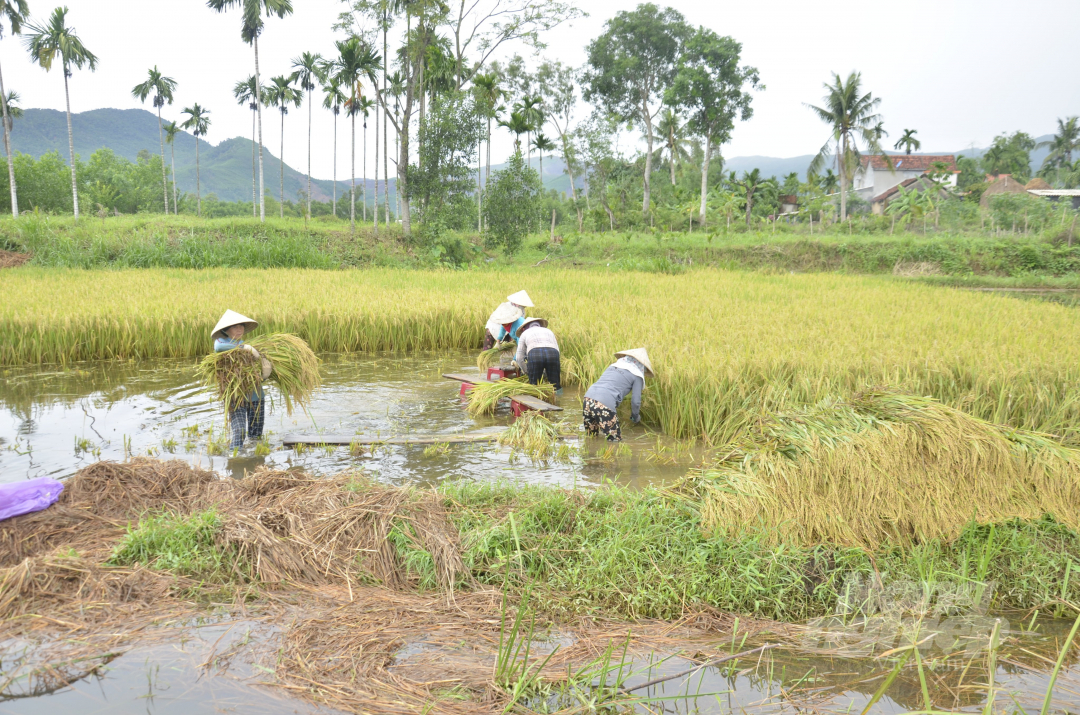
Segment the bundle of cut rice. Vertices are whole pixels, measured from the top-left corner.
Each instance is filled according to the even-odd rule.
[[[493,414],[500,400],[515,395],[524,395],[544,399],[550,398],[554,392],[554,387],[546,382],[531,386],[524,377],[514,379],[504,379],[494,382],[478,384],[469,391],[469,398],[468,411],[470,415]]]
[[[295,404],[305,409],[314,390],[320,386],[319,360],[303,340],[292,334],[271,334],[244,341],[272,364],[270,379],[278,388],[284,401],[288,414],[292,414]],[[205,385],[215,392],[228,411],[234,409],[256,392],[262,382],[261,363],[252,352],[242,347],[206,356],[200,363],[197,370]]]
[[[478,357],[477,362],[478,368],[483,371],[490,367],[497,365],[504,354],[515,351],[517,346],[513,341],[504,341],[498,343],[492,348],[481,352]]]

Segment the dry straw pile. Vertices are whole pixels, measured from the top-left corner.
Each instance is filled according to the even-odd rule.
[[[760,531],[775,543],[788,540],[803,545],[825,543],[875,548],[887,541],[904,544],[954,538],[970,520],[991,524],[1012,518],[1036,519],[1050,513],[1073,529],[1080,527],[1080,453],[1044,435],[1008,429],[973,417],[934,400],[886,391],[869,391],[845,401],[830,401],[802,411],[769,415],[726,451],[718,465],[693,473],[686,484],[699,492],[705,527],[731,536],[745,530]]]

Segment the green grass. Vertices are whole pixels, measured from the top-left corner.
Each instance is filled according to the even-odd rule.
[[[109,561],[110,565],[143,565],[211,582],[231,581],[240,566],[230,554],[215,543],[215,537],[221,525],[221,519],[215,510],[211,509],[184,516],[169,513],[147,516],[131,527],[115,549]]]

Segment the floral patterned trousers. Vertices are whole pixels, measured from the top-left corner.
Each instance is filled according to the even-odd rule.
[[[605,435],[608,441],[621,441],[621,430],[616,412],[597,401],[586,396],[583,400],[583,419],[587,434],[594,437],[601,433]]]

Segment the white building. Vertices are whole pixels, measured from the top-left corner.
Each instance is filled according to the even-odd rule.
[[[853,191],[868,203],[872,203],[884,193],[907,180],[917,178],[931,171],[936,162],[946,163],[948,174],[941,183],[955,188],[959,171],[956,166],[954,155],[894,155],[889,157],[892,161],[892,167],[888,167],[884,155],[861,156],[861,163],[855,174],[853,182]]]

